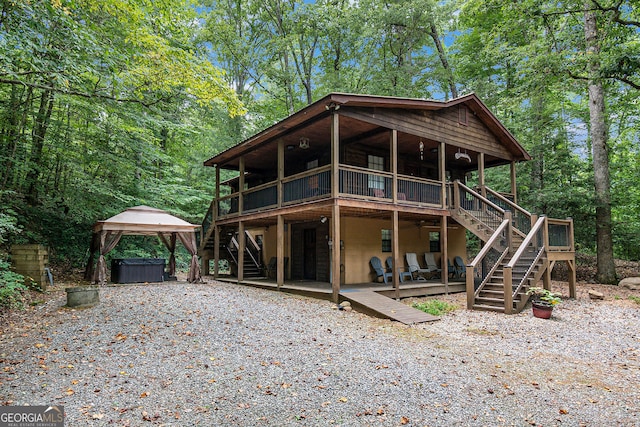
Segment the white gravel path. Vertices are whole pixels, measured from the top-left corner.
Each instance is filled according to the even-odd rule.
[[[640,307],[600,304],[587,300],[564,301],[549,320],[534,319],[528,310],[513,316],[459,309],[439,321],[410,327],[352,312],[336,311],[329,302],[240,286],[213,282],[197,285],[179,283],[101,288],[101,304],[86,310],[67,310],[63,293],[34,311],[33,323],[21,323],[5,329],[0,338],[0,402],[5,405],[65,405],[67,426],[140,426],[147,425],[192,426],[236,425],[243,426],[513,426],[640,426]]]

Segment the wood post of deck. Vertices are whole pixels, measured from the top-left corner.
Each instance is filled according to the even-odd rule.
[[[341,281],[341,252],[340,243],[341,239],[340,228],[340,207],[335,201],[332,207],[331,232],[332,246],[330,255],[332,268],[331,269],[332,301],[337,304],[339,301],[339,297]]]
[[[276,255],[277,259],[276,266],[276,277],[278,291],[280,288],[284,283],[285,274],[284,267],[285,248],[284,235],[285,237],[284,228],[284,217],[281,215],[277,215],[277,229],[276,233],[277,247]]]
[[[548,221],[546,216],[544,216],[544,223],[542,228],[543,232],[543,244],[546,254],[544,264],[545,270],[543,274],[543,285],[544,289],[551,290],[551,269],[549,263],[549,257],[548,253],[549,247],[549,242]]]
[[[472,310],[475,300],[474,277],[474,268],[470,266],[466,266],[466,275],[465,273],[466,281],[466,289],[467,305],[467,309]]]
[[[573,220],[570,216],[566,219],[570,221],[569,226],[569,242],[570,250],[573,255],[573,260],[567,260],[568,272],[568,279],[570,298],[576,298],[576,274],[575,251],[574,226]]]
[[[220,227],[216,225],[214,227],[214,279],[218,280],[219,274],[220,249]]]
[[[391,161],[392,185],[392,200],[395,205],[398,200],[398,150],[397,143],[398,137],[396,129],[392,129],[391,132],[390,144],[391,146]],[[394,264],[394,266],[398,264]]]
[[[448,217],[443,216],[441,220],[441,232],[440,239],[442,255],[441,256],[441,279],[445,286],[445,292],[448,296],[448,257]]]
[[[447,207],[447,199],[446,195],[447,193],[446,170],[446,161],[445,152],[446,146],[444,142],[441,142],[439,146],[439,166],[441,186],[442,186],[441,193],[441,204],[443,209]]]
[[[510,166],[510,173],[511,189],[511,193],[513,197],[513,203],[517,205],[517,195],[516,174],[516,163],[515,161],[511,161]]]
[[[513,310],[513,298],[512,291],[513,293],[512,284],[512,268],[506,265],[503,270],[504,281],[503,285],[504,299],[504,314],[512,314]]]
[[[239,159],[239,174],[238,197],[238,214],[241,215],[244,209],[243,204],[243,195],[245,184],[245,164],[244,157],[241,156]]]
[[[238,282],[242,282],[244,279],[244,255],[246,243],[245,234],[245,227],[243,221],[239,221],[238,226],[238,261],[237,265],[238,267],[237,278]]]
[[[277,164],[277,206],[282,208],[283,196],[283,183],[285,166],[284,153],[284,142],[281,138],[278,141],[278,150],[277,157],[278,155]]]
[[[485,198],[486,198],[485,175],[485,157],[484,152],[480,152],[478,156],[478,182],[480,189],[480,194]]]
[[[401,259],[399,259],[399,234],[398,230],[399,224],[398,211],[393,209],[392,216],[392,249],[393,267],[392,271],[393,285],[395,292],[395,299],[400,300],[399,283],[400,277]]]
[[[334,200],[338,197],[340,188],[339,185],[339,116],[335,110],[332,112],[331,129],[331,196]]]

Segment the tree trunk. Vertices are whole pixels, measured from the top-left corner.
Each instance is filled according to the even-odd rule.
[[[596,16],[593,11],[594,7],[591,1],[585,1],[585,36],[587,53],[590,60],[589,68],[590,78],[588,85],[590,124],[590,133],[592,144],[596,213],[596,229],[597,267],[596,280],[600,283],[613,284],[617,282],[613,252],[609,159],[607,142],[608,136],[605,114],[605,97],[603,84],[600,78],[600,62],[599,57],[600,47]]]
[[[457,98],[458,94],[453,75],[450,65],[449,65],[446,53],[440,39],[435,23],[432,20],[430,23],[430,35],[433,40],[437,50],[439,58],[443,67],[445,71],[447,82],[452,98]]]
[[[29,171],[27,175],[26,182],[28,190],[27,200],[32,204],[36,203],[38,196],[38,183],[43,162],[42,155],[46,133],[48,128],[53,108],[55,98],[51,90],[46,90],[42,92],[38,112],[36,116],[32,131],[32,146],[29,164]]]

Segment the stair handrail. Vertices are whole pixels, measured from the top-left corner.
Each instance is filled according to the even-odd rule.
[[[505,313],[510,314],[513,309],[513,300],[521,290],[523,285],[530,275],[532,271],[537,264],[544,251],[545,243],[543,242],[538,251],[535,258],[531,263],[524,276],[515,288],[513,288],[512,273],[514,268],[519,261],[527,247],[531,244],[534,238],[537,238],[537,234],[546,227],[547,220],[546,216],[540,216],[515,253],[509,262],[504,268],[504,295]]]
[[[458,180],[456,180],[455,183],[474,196],[483,202],[487,204],[493,208],[504,214],[505,210],[489,200],[485,197],[483,196],[479,193],[463,184]],[[458,202],[458,206],[455,207],[457,208],[462,208]]]
[[[490,194],[506,205],[513,214],[514,223],[516,230],[520,231],[523,237],[530,231],[532,223],[532,214],[522,207],[485,185],[481,187],[485,192]]]
[[[245,242],[251,243],[247,246],[247,250],[254,263],[257,268],[261,268],[261,259],[260,254],[261,250],[259,246],[251,234],[245,229]]]
[[[256,259],[250,248],[245,245],[245,249],[248,254],[256,267],[260,269],[260,263]],[[230,244],[239,252],[239,244],[234,234],[231,239]],[[249,236],[249,240],[259,251],[259,247],[255,241],[245,229],[245,236]],[[238,264],[238,261],[231,252],[229,249],[230,255],[236,264]]]
[[[505,248],[494,265],[483,280],[478,289],[474,289],[474,273],[475,269],[484,259],[492,249],[495,243],[501,238],[504,231],[510,227],[511,219],[507,216],[485,244],[480,251],[471,262],[466,267],[466,282],[467,308],[472,309],[476,298],[481,290],[500,264],[509,251],[510,247],[510,243],[507,243]],[[510,239],[510,232],[507,232],[507,239]]]

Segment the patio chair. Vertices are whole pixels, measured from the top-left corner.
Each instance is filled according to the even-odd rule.
[[[441,268],[439,268],[435,260],[434,255],[433,253],[427,252],[424,255],[425,262],[430,274],[431,274],[433,278],[440,278],[441,276]]]
[[[455,256],[454,259],[454,263],[455,277],[457,278],[461,278],[466,276],[466,267],[463,260],[460,256]]]
[[[392,272],[386,272],[383,266],[381,260],[375,256],[370,259],[370,263],[376,274],[376,280],[381,277],[383,278],[383,283],[387,284],[389,279],[392,280]]]
[[[398,268],[398,273],[400,281],[400,282],[404,282],[405,278],[412,282],[413,279],[412,274],[408,271],[400,271]],[[390,255],[386,260],[386,263],[389,270],[394,271],[393,264],[393,259]]]
[[[265,268],[265,276],[268,278],[272,278],[272,279],[276,278],[277,272],[277,257],[271,257],[269,261],[269,262]],[[288,257],[284,257],[284,262],[285,276],[288,264]]]
[[[412,278],[416,278],[418,280],[425,280],[424,274],[429,274],[431,273],[429,269],[421,268],[418,262],[417,258],[416,253],[406,253],[405,256],[409,271],[412,276]]]

